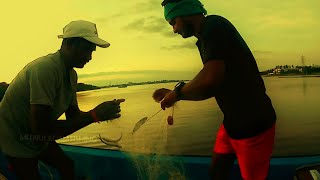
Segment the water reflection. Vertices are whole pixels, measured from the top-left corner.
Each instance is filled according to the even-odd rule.
[[[302,78],[302,83],[303,95],[306,96],[307,84],[306,79],[304,78]]]

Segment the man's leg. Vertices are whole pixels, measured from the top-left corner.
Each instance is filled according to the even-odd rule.
[[[209,172],[210,176],[212,180],[229,180],[230,172],[235,160],[236,160],[236,155],[234,154],[218,154],[214,153],[212,157],[212,160]]]
[[[270,162],[271,157],[274,143],[275,131],[275,126],[258,135],[254,137],[246,139],[238,140],[230,140],[236,152],[238,160],[242,178],[245,180],[266,180],[268,175]]]
[[[209,170],[209,174],[212,180],[228,180],[230,175],[230,172],[235,160],[236,160],[236,156],[229,140],[229,137],[226,132],[223,125],[221,125],[218,131],[216,138],[212,159],[211,166]]]
[[[18,180],[31,180],[29,179],[36,180],[40,180],[40,176],[38,168],[38,160],[34,158],[20,158],[8,156],[6,156],[7,159],[9,164],[12,168],[12,169]]]
[[[55,168],[59,171],[61,179],[71,180],[75,179],[74,164],[72,159],[71,159],[66,155],[65,155],[63,151],[58,144],[54,141],[52,142],[50,142],[48,148],[39,156],[39,160],[40,160],[49,165]]]

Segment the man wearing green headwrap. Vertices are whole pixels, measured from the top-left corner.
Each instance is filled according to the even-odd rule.
[[[178,33],[184,38],[195,36],[198,40],[196,44],[199,50],[203,64],[203,68],[192,80],[187,83],[181,82],[177,84],[174,90],[162,88],[155,91],[153,95],[156,101],[161,102],[162,109],[168,108],[174,105],[178,101],[183,100],[198,101],[215,97],[218,104],[224,115],[224,120],[217,133],[215,144],[213,149],[212,164],[210,170],[211,179],[220,180],[228,179],[230,172],[235,160],[238,159],[241,175],[244,180],[265,180],[268,175],[270,160],[274,143],[276,115],[270,99],[266,93],[266,89],[262,78],[261,77],[254,57],[246,43],[234,26],[226,19],[217,15],[212,15],[206,16],[206,11],[201,3],[197,0],[165,0],[162,4],[164,7],[164,14],[165,18],[173,28],[174,33]]]

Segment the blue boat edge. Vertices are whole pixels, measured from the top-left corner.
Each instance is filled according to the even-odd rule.
[[[102,179],[148,179],[148,176],[152,175],[158,177],[158,179],[168,179],[173,176],[179,177],[179,172],[182,178],[185,179],[204,180],[209,179],[208,171],[211,160],[211,156],[174,156],[136,153],[124,152],[124,151],[101,149],[60,144],[61,147],[68,156],[74,160],[77,179],[89,180]],[[269,179],[274,180],[292,180],[295,174],[296,169],[303,166],[311,164],[320,164],[320,155],[313,156],[281,157],[274,157],[271,159],[270,166]],[[58,174],[55,170],[42,163],[39,163],[39,167],[41,175],[44,179],[59,179]],[[8,165],[4,155],[0,152],[0,171],[8,180],[15,179],[14,174],[8,169]],[[238,165],[236,161],[231,173],[231,179],[241,179]],[[158,166],[159,164],[158,171],[150,172],[149,168],[157,169],[152,166]]]

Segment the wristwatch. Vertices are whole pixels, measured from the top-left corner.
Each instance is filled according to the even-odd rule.
[[[175,85],[174,92],[176,93],[177,97],[177,99],[181,100],[183,98],[183,94],[181,92],[182,87],[186,84],[186,83],[182,81],[180,82],[179,83]]]

